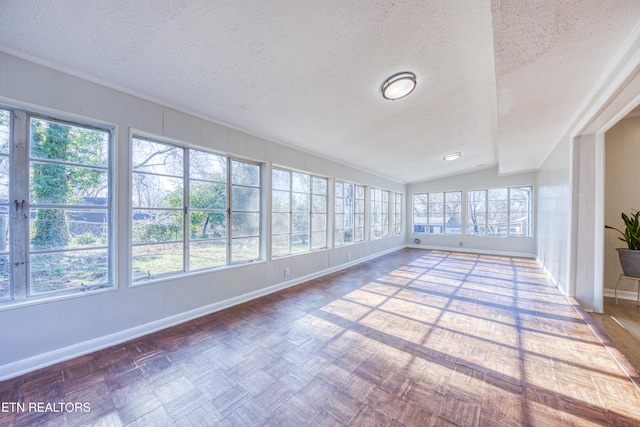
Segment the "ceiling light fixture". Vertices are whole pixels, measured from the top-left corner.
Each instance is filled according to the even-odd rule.
[[[453,152],[455,153],[450,153],[446,155],[443,156],[443,160],[447,161],[451,161],[456,160],[461,157],[461,152]]]
[[[385,81],[381,88],[383,97],[386,99],[393,100],[401,98],[406,96],[412,92],[416,86],[417,82],[415,74],[408,72],[402,72],[392,76]]]

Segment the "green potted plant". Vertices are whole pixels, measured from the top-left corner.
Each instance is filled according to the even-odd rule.
[[[629,216],[623,212],[621,216],[625,226],[624,232],[614,227],[605,225],[605,228],[616,230],[622,235],[617,238],[627,244],[627,248],[616,248],[619,254],[620,261],[624,274],[631,277],[640,277],[640,211],[637,211]]]

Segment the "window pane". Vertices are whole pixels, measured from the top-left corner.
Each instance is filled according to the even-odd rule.
[[[103,209],[97,210],[83,210],[38,208],[29,210],[30,220],[30,250],[54,249],[65,249],[107,245],[108,227],[108,211]]]
[[[30,294],[39,294],[61,290],[79,288],[83,286],[88,286],[104,284],[108,282],[108,252],[105,248],[100,250],[46,253],[48,254],[31,254],[30,259]]]
[[[276,235],[272,237],[272,256],[276,257],[289,254],[289,234],[285,234],[283,235]]]
[[[258,187],[260,183],[260,166],[233,160],[231,163],[232,171],[232,184]]]
[[[10,138],[10,112],[5,110],[0,110],[0,153],[5,154],[9,154]]]
[[[308,232],[310,225],[310,215],[307,213],[296,213],[292,215],[292,232]]]
[[[508,222],[508,210],[507,206],[508,198],[508,192],[506,188],[504,189],[494,189],[488,190],[487,213],[487,230],[489,236],[502,237],[508,236],[508,231],[509,227]]]
[[[216,183],[197,181],[190,181],[189,206],[192,209],[210,209],[223,210],[227,208],[227,186],[222,183]],[[177,202],[182,199],[177,198],[172,202],[175,207],[181,206]]]
[[[290,207],[289,192],[285,191],[279,191],[275,190],[271,193],[273,194],[272,203],[272,212],[290,212]]]
[[[9,272],[10,268],[10,261],[8,255],[0,255],[0,300],[6,299],[10,298],[11,294],[9,277],[10,278]]]
[[[293,193],[292,196],[292,211],[297,212],[307,212],[310,210],[309,194]]]
[[[509,235],[516,237],[531,237],[531,203],[532,187],[523,187],[521,188],[512,188],[509,190],[510,200],[510,224]]]
[[[0,156],[0,203],[9,203],[9,161],[8,157]]]
[[[312,234],[312,238],[311,245],[312,249],[321,249],[326,247],[326,241],[327,235],[325,231],[321,231],[323,232],[313,232]]]
[[[309,251],[309,236],[308,232],[303,234],[292,234],[292,253]]]
[[[467,196],[467,203],[468,207],[467,214],[467,235],[482,235],[486,234],[486,190],[478,190],[476,191],[468,191]]]
[[[327,211],[327,198],[326,196],[322,196],[314,195],[312,201],[313,199],[312,206],[312,211],[315,212],[322,213]]]
[[[325,231],[326,229],[327,219],[327,215],[325,214],[313,214],[312,217],[312,229],[314,232],[319,231]]]
[[[132,167],[134,171],[139,172],[172,176],[183,176],[183,165],[184,149],[174,146],[153,141],[145,140],[137,138],[132,138]]]
[[[327,179],[321,178],[313,177],[312,182],[313,190],[313,194],[326,195],[327,193]]]
[[[255,259],[259,257],[259,238],[256,237],[252,238],[232,239],[231,256],[231,262],[249,261]]]
[[[132,251],[132,258],[133,280],[136,281],[153,279],[153,278],[164,274],[180,272],[184,271],[183,263],[184,251],[184,247],[182,242],[176,242],[174,243],[133,246]]]
[[[335,187],[335,197],[343,197],[343,188],[344,186],[342,182],[336,182]]]
[[[232,205],[234,211],[258,211],[260,206],[260,193],[259,188],[246,187],[232,186]]]
[[[30,154],[32,158],[49,159],[72,163],[106,167],[108,163],[108,151],[109,133],[107,132],[40,119],[32,118],[30,124],[31,128],[30,137]]]
[[[462,227],[461,221],[462,221],[462,192],[447,192],[445,195],[445,234],[449,234],[460,235]]]
[[[0,206],[0,254],[10,251],[11,241],[10,236],[11,228],[9,227],[9,223],[10,219],[8,207],[4,206]]]
[[[259,233],[259,227],[260,219],[258,213],[232,213],[231,219],[232,225],[232,238],[253,236],[257,236]]]
[[[423,233],[427,232],[428,216],[427,214],[428,210],[428,194],[413,194],[413,231],[417,233]]]
[[[290,173],[291,172],[277,169],[272,169],[272,189],[277,190],[283,190],[290,191]]]
[[[299,173],[293,172],[292,175],[292,191],[302,193],[310,193],[310,176],[306,174]]]
[[[190,251],[189,262],[190,270],[196,270],[221,266],[226,265],[226,249],[227,247],[226,240],[210,240],[204,241],[194,242],[190,244]]]
[[[183,210],[135,210],[133,213],[132,236],[132,243],[165,242],[183,240]]]
[[[217,239],[224,239],[227,235],[226,230],[227,214],[222,212],[200,211],[190,211],[190,240]]]
[[[343,239],[344,243],[350,243],[354,241],[354,236],[353,229],[344,229],[343,232]]]
[[[183,197],[183,179],[156,175],[133,173],[132,200],[133,207],[146,208],[161,208],[180,207],[184,206]]]
[[[72,204],[83,205],[107,205],[108,177],[107,171],[103,169],[98,169],[37,162],[31,162],[30,179],[30,200],[32,204],[59,204],[68,205]]]
[[[280,234],[289,233],[289,229],[290,215],[289,213],[272,213],[272,234]]]
[[[84,290],[93,285],[105,286],[109,283],[109,232],[111,225],[109,191],[109,154],[110,132],[36,118],[31,118],[29,129],[29,162],[19,174],[28,182],[30,209],[26,212],[29,240],[26,254],[28,261],[28,296],[67,290]],[[0,230],[0,240],[5,237]]]
[[[428,232],[434,234],[442,234],[444,230],[444,193],[429,193],[428,200]]]
[[[227,159],[226,157],[191,149],[189,152],[189,174],[190,178],[194,179],[219,182],[224,184],[227,180]]]

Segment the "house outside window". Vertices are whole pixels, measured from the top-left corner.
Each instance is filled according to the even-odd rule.
[[[467,234],[473,236],[504,237],[531,237],[532,229],[532,201],[533,187],[529,186],[520,187],[476,190],[467,191]]]
[[[462,229],[461,225],[462,221],[462,191],[454,191],[452,192],[417,193],[413,195],[413,233],[441,234],[460,235]]]

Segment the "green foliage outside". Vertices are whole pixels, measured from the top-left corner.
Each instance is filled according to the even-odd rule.
[[[42,162],[33,161],[31,168],[31,192],[32,204],[63,205],[71,205],[81,202],[83,197],[96,195],[103,184],[103,174],[100,170],[78,167],[72,167],[50,162],[51,160],[90,165],[106,165],[106,156],[102,147],[104,143],[104,133],[58,123],[41,120],[31,120],[31,156],[42,160]],[[61,209],[47,208],[38,208],[31,232],[31,245],[36,248],[47,248],[64,247],[70,244],[71,240],[65,211]]]

